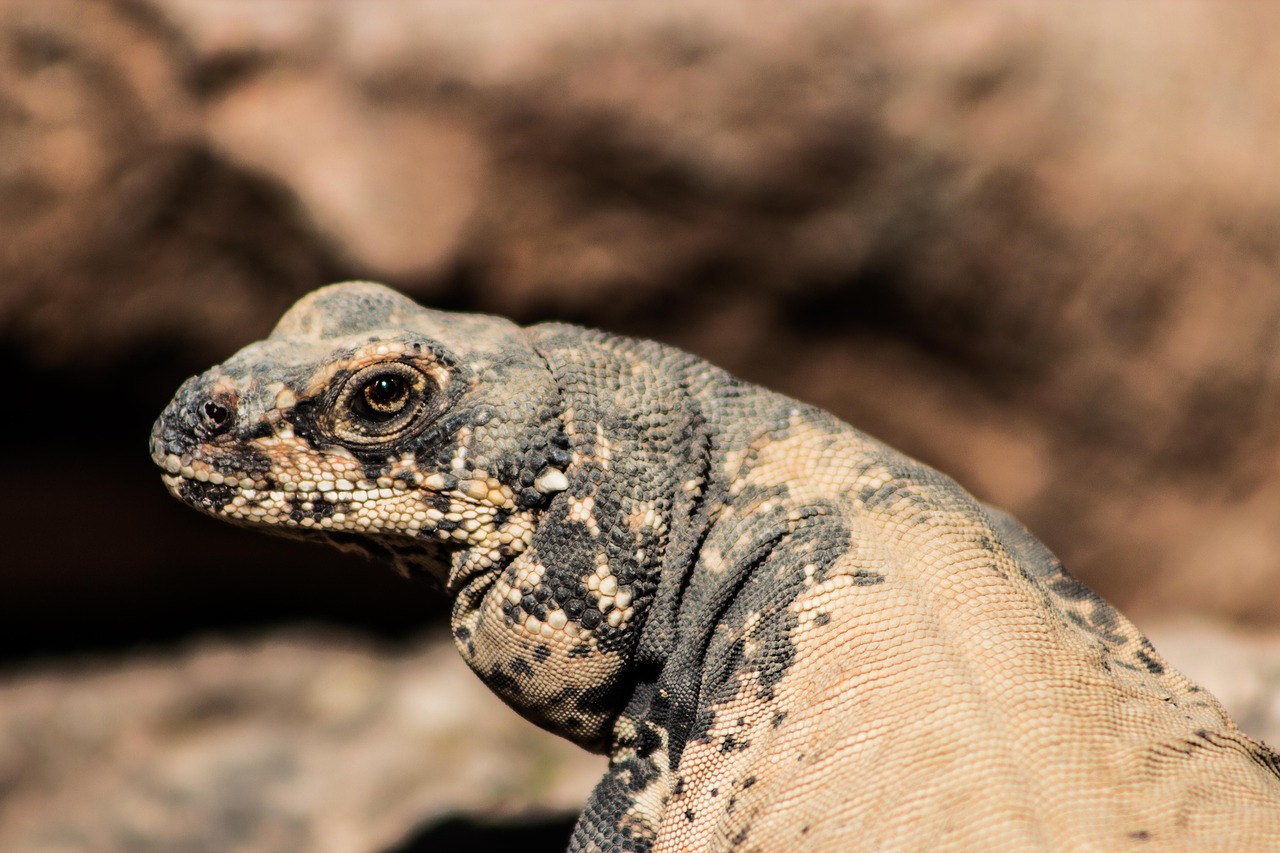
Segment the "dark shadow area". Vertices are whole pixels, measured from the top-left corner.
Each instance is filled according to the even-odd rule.
[[[524,853],[562,853],[566,848],[577,817],[560,815],[540,817],[518,822],[487,823],[463,816],[452,817],[415,832],[398,845],[385,849],[381,853],[482,853],[486,851],[506,851],[518,849]]]
[[[6,532],[0,574],[0,665],[31,657],[117,650],[216,631],[262,628],[284,622],[319,622],[394,641],[416,632],[445,612],[443,598],[424,584],[407,581],[385,567],[317,544],[293,541],[223,524],[182,506],[168,495],[146,450],[151,424],[183,377],[201,368],[175,352],[140,353],[120,369],[105,370],[88,365],[82,370],[40,368],[11,350],[0,352],[14,390],[0,401],[0,470],[19,487],[0,490],[0,512]]]

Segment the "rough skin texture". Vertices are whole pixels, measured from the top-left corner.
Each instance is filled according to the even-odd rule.
[[[432,312],[377,284],[353,283],[327,287],[302,299],[267,338],[184,385],[156,424],[151,451],[176,497],[217,517],[354,546],[439,583],[453,600],[452,629],[459,651],[494,692],[534,722],[612,759],[573,833],[571,851],[950,849],[1274,849],[1280,847],[1280,757],[1237,729],[1214,698],[1171,669],[1132,624],[1077,581],[1016,521],[976,502],[954,482],[812,407],[742,382],[695,357],[660,345],[557,324],[520,328],[502,319]]]

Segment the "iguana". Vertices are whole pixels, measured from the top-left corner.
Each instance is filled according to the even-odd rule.
[[[219,518],[355,547],[438,583],[452,600],[451,630],[459,652],[493,691],[536,724],[611,758],[571,836],[570,851],[702,851],[1280,849],[1280,756],[1237,729],[1216,699],[1170,668],[1134,625],[1067,573],[1050,552],[1012,517],[977,502],[951,480],[815,408],[753,385],[674,348],[562,324],[521,327],[501,318],[430,311],[379,284],[346,282],[308,294],[286,313],[269,337],[183,385],[154,427],[150,450],[174,496]]]

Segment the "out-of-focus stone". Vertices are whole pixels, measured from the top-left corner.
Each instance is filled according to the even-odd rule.
[[[473,213],[480,193],[481,146],[464,124],[428,110],[378,106],[350,91],[348,82],[335,75],[294,71],[267,73],[233,90],[211,106],[208,115],[209,143],[230,162],[292,189],[302,214],[348,263],[380,278],[404,278],[441,273],[456,258],[464,227]]]
[[[604,760],[537,729],[506,708],[469,672],[446,638],[405,653],[388,653],[329,637],[294,633],[252,642],[205,641],[179,653],[138,656],[127,662],[100,662],[7,676],[0,691],[0,850],[137,850],[374,851],[393,846],[416,828],[458,813],[486,820],[577,811],[604,768]]]
[[[445,636],[404,653],[381,651],[330,636],[293,633],[250,642],[205,641],[179,652],[10,673],[0,684],[0,850],[132,850],[377,851],[405,844],[451,816],[470,815],[478,826],[496,821],[575,813],[604,769],[604,761],[517,718],[468,671]],[[1161,623],[1149,631],[1158,649],[1178,668],[1219,695],[1245,732],[1280,743],[1280,635],[1234,632],[1208,623]]]
[[[75,372],[99,364],[104,385],[130,386],[177,364],[193,373],[261,334],[301,292],[338,277],[379,277],[439,307],[504,313],[518,320],[565,319],[661,339],[693,350],[742,375],[821,405],[941,469],[1027,521],[1080,576],[1130,613],[1200,612],[1262,624],[1280,617],[1280,467],[1280,166],[1269,152],[1280,118],[1272,92],[1280,64],[1268,40],[1280,13],[1264,4],[1177,3],[1158,16],[1103,1],[1058,5],[824,0],[631,4],[501,2],[106,0],[84,3],[9,0],[0,12],[0,152],[0,237],[0,343],[35,364]],[[89,429],[53,480],[72,478],[82,457],[104,460],[113,450]],[[59,460],[67,441],[13,452]],[[31,566],[50,559],[43,541],[14,558]],[[140,525],[123,500],[114,529]],[[1230,582],[1205,584],[1205,565]]]
[[[1219,698],[1242,730],[1274,746],[1280,744],[1280,633],[1273,631],[1231,631],[1218,624],[1202,621],[1157,622],[1147,632],[1154,645],[1175,667]]]

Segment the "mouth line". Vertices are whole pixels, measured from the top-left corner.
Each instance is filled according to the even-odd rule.
[[[171,453],[153,460],[164,470],[162,476],[166,484],[174,484],[183,480],[220,485],[234,486],[243,489],[266,488],[268,484],[263,480],[256,480],[250,476],[219,471],[202,460],[181,457],[176,454]]]
[[[174,454],[169,454],[157,462],[162,469],[162,479],[169,487],[176,487],[183,482],[230,487],[248,500],[270,496],[275,501],[348,502],[361,503],[401,496],[421,488],[407,483],[397,485],[396,481],[389,478],[351,480],[344,478],[333,480],[302,480],[296,483],[281,483],[240,473],[220,471],[200,459],[185,459]]]
[[[229,488],[246,501],[269,499],[276,502],[288,501],[296,503],[341,503],[364,504],[405,495],[418,490],[413,488],[400,489],[379,487],[375,485],[367,489],[340,490],[335,487],[305,491],[300,489],[279,487],[264,481],[256,481],[248,477],[239,477],[211,472],[195,471],[189,474],[180,470],[179,474],[161,473],[162,481],[173,490],[185,483],[198,483],[204,486]]]
[[[199,510],[232,522],[283,529],[312,529],[402,535],[414,539],[428,534],[464,544],[478,544],[491,529],[499,512],[515,509],[509,490],[498,492],[505,505],[495,505],[462,490],[437,491],[427,478],[415,477],[416,483],[391,477],[320,480],[285,480],[216,470],[205,460],[169,454],[159,459],[164,484],[175,497]],[[496,486],[486,482],[486,498]],[[440,505],[439,498],[447,498],[447,506]]]
[[[433,529],[445,517],[431,518],[439,511],[425,510],[421,519],[408,518],[404,507],[396,508],[396,499],[403,500],[421,489],[406,485],[400,488],[371,481],[304,482],[287,486],[262,479],[211,470],[200,460],[184,463],[180,457],[171,454],[163,461],[161,479],[175,497],[201,511],[232,522],[283,529],[309,529],[360,532],[384,531],[414,537],[421,531]],[[404,522],[407,529],[397,531],[393,525]]]

